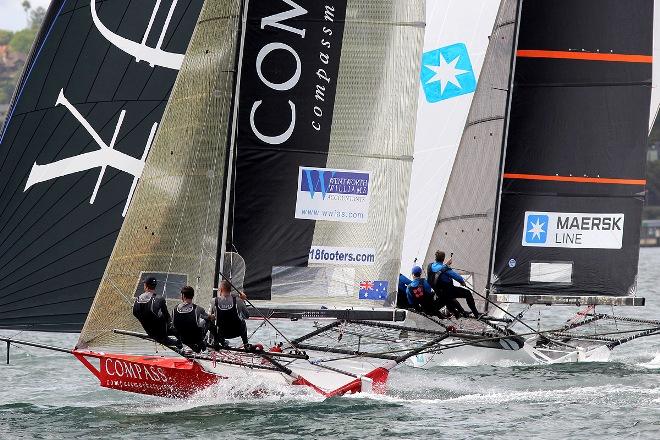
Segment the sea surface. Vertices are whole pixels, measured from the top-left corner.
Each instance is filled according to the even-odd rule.
[[[96,379],[71,355],[11,346],[11,365],[0,365],[0,439],[64,439],[83,438],[122,439],[126,438],[155,439],[332,439],[494,439],[660,439],[660,336],[632,341],[615,349],[609,362],[553,365],[536,365],[503,359],[489,364],[452,358],[448,353],[439,355],[431,369],[417,369],[405,366],[392,371],[388,393],[384,395],[357,395],[325,399],[301,387],[278,388],[257,383],[247,377],[226,381],[187,400],[173,400],[119,392],[100,388]],[[619,309],[618,313],[660,320],[660,248],[641,250],[638,294],[647,298],[647,307]],[[22,333],[17,337],[65,347],[73,347],[78,335],[64,334]],[[543,307],[543,315],[560,323],[575,310],[571,308]],[[266,397],[255,397],[255,388],[269,388]],[[0,346],[0,358],[4,361],[5,349]],[[1,335],[10,336],[17,332],[0,331]]]

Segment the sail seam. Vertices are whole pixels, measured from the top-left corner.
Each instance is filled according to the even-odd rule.
[[[516,87],[526,88],[531,87],[582,87],[586,88],[591,87],[612,87],[645,86],[651,86],[652,83],[651,80],[644,80],[646,81],[626,82],[618,82],[620,83],[607,82],[595,83],[597,82],[583,83],[517,83]]]

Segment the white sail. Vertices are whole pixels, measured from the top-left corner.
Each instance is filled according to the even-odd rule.
[[[428,0],[426,6],[426,28],[419,95],[413,167],[407,212],[401,267],[402,273],[407,273],[416,258],[421,263],[425,256],[436,222],[445,190],[470,107],[500,2],[495,0]]]

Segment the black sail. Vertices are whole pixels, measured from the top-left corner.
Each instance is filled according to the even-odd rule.
[[[641,213],[645,188],[645,161],[652,72],[653,1],[583,0],[523,1],[501,190],[493,272],[494,289],[497,293],[624,296],[635,293]]]
[[[397,278],[411,160],[417,73],[423,33],[424,3],[418,0],[251,0],[244,2],[246,20],[243,49],[240,57],[236,136],[226,246],[226,251],[240,256],[245,268],[245,287],[251,298],[269,300],[283,293],[299,304],[304,293],[329,296],[344,295],[343,301],[382,300]]]
[[[147,154],[159,124],[202,5],[202,0],[147,1],[107,0],[77,1],[57,0],[52,2],[14,97],[0,140],[0,327],[52,331],[78,331],[83,324],[104,271]]]

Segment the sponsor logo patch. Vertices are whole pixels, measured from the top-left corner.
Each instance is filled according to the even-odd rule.
[[[308,264],[348,265],[373,265],[375,261],[375,249],[339,247],[321,246],[312,246],[309,253]]]
[[[295,218],[302,219],[335,221],[355,223],[366,223],[368,219],[370,173],[362,171],[301,167],[299,171]]]
[[[539,247],[599,249],[621,249],[622,245],[624,224],[624,214],[579,213],[529,212],[525,213],[524,227],[522,234],[522,246]]]
[[[477,82],[466,45],[462,43],[457,43],[424,53],[422,58],[421,81],[425,96],[429,103],[433,103],[474,92],[477,86]]]

